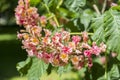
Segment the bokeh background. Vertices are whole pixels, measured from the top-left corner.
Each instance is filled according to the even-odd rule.
[[[14,10],[17,5],[17,1],[19,0],[0,0],[0,80],[11,80],[11,78],[18,76],[19,76],[19,73],[17,72],[16,65],[17,63],[23,60],[25,60],[26,56],[26,52],[25,51],[21,49],[21,43],[18,39],[17,41],[16,34],[19,29],[19,26],[16,25],[15,20],[14,14]]]

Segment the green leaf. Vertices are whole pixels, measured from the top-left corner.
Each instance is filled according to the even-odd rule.
[[[79,76],[80,79],[81,77],[81,79],[85,77],[86,66],[85,68],[81,68],[78,72]]]
[[[95,20],[92,24],[93,29],[94,27],[94,32],[93,39],[95,40],[99,40],[100,42],[105,41],[106,41],[108,49],[111,51],[115,52],[119,54],[120,54],[120,44],[119,46],[120,42],[120,12],[119,12],[116,10],[114,10],[110,9],[110,10],[106,12],[101,16],[100,17],[95,19]]]
[[[87,9],[85,10],[84,10],[81,16],[81,23],[84,24],[85,30],[87,29],[92,19],[94,14],[92,10],[88,9]]]
[[[101,16],[93,19],[93,24],[92,22],[91,28],[93,28],[94,32],[93,37],[92,35],[92,39],[99,43],[103,41],[104,41],[104,16]]]
[[[86,2],[86,0],[65,0],[65,4],[67,8],[71,11],[76,11],[74,12],[79,11],[80,7],[81,7],[85,6]]]
[[[43,0],[44,3],[48,5],[50,0]]]
[[[119,46],[120,42],[120,12],[119,12],[115,10],[110,9],[105,15],[105,19],[104,17],[105,21],[105,24],[104,22],[105,28],[105,37],[107,38],[107,42],[108,48],[109,49],[118,53],[119,55],[120,53],[120,44]]]
[[[67,16],[69,12],[67,9],[63,8],[59,8],[58,11],[59,9],[60,15],[65,16]]]
[[[41,1],[42,0],[30,0],[30,4],[33,6],[34,6],[38,5]]]
[[[19,62],[16,67],[18,71],[19,71],[22,76],[27,74],[28,71],[31,66],[31,58],[29,56],[25,61]]]
[[[120,12],[120,6],[113,6],[112,9],[115,10],[119,10]]]
[[[110,72],[109,73],[110,79],[112,80],[116,80],[120,78],[120,73],[117,65],[114,64]]]
[[[40,78],[46,71],[48,67],[48,64],[47,64],[41,60],[37,58],[33,57],[32,60],[32,65],[28,72],[27,77],[28,75],[28,80],[40,80]]]
[[[57,68],[59,69],[57,71],[59,75],[61,75],[66,72],[69,72],[72,68],[70,64],[69,64],[65,66],[61,66]]]
[[[117,58],[120,62],[120,54],[119,55],[118,53]]]

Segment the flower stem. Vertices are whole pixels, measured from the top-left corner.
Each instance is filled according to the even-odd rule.
[[[56,17],[55,15],[53,18],[56,23],[56,24],[59,28],[60,26]]]
[[[50,12],[49,8],[45,3],[44,5],[46,8],[49,14],[53,16],[54,21],[55,21],[57,26],[60,27],[60,26],[56,17],[56,15],[51,12]]]
[[[93,7],[95,10],[97,14],[101,15],[101,14],[96,4],[94,4]]]
[[[104,0],[102,11],[101,10],[102,14],[103,14],[106,8],[107,2],[107,0]]]
[[[105,65],[105,80],[108,80],[107,68],[107,53],[105,53],[106,60]]]
[[[82,35],[82,33],[77,32],[74,32],[70,33],[70,35]],[[88,33],[88,35],[93,35],[93,33]]]

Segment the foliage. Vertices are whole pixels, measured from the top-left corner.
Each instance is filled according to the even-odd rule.
[[[5,0],[0,0],[0,25],[2,26],[9,25],[5,27],[8,27],[10,25],[14,25],[15,23],[14,12],[14,8],[15,8],[17,4],[17,0],[9,0],[11,1]]]
[[[48,29],[52,32],[53,31],[51,38],[52,37],[54,36],[56,32],[63,34],[61,31],[61,27],[68,31],[73,35],[81,35],[80,31],[81,32],[85,31],[89,32],[88,35],[92,38],[88,40],[88,44],[92,45],[93,41],[97,42],[98,45],[102,42],[104,42],[107,46],[107,50],[105,53],[103,50],[103,54],[100,54],[99,57],[92,56],[93,61],[93,65],[90,69],[85,65],[83,69],[79,68],[80,70],[78,71],[73,69],[71,64],[67,64],[66,66],[61,66],[57,68],[57,72],[60,74],[67,72],[71,70],[77,72],[79,76],[83,80],[119,80],[120,78],[120,44],[119,46],[120,40],[120,1],[118,0],[113,0],[109,1],[105,0],[56,0],[30,0],[30,5],[38,7],[38,11],[42,17],[39,19],[41,19],[39,23],[43,29]],[[48,73],[52,72],[48,70],[55,69],[56,71],[56,67],[53,68],[54,64],[53,65],[49,64],[45,64],[51,61],[46,61],[46,59],[40,60],[39,59],[34,57],[29,57],[26,61],[18,63],[17,68],[19,72],[23,74],[27,74],[29,80],[39,80],[40,76],[47,71],[48,71]],[[29,25],[37,25],[34,23],[38,21],[38,15],[36,10],[34,8],[34,13],[35,21],[34,21],[30,18],[27,24],[30,22],[33,23]],[[51,46],[46,47],[45,45],[44,49],[46,49],[48,53],[52,51],[49,47],[54,48]],[[43,36],[41,37],[46,37],[46,31],[44,30],[40,32]],[[27,23],[17,22],[17,24],[25,26],[26,24]],[[45,56],[47,57],[47,60],[51,55],[49,54]],[[42,58],[44,56],[38,55],[36,56]],[[28,17],[28,15],[33,16],[33,14],[27,14]],[[26,17],[22,17],[22,19],[26,19]],[[33,31],[33,35],[36,35],[35,31],[34,33]],[[60,42],[64,43],[64,39]],[[28,52],[30,56],[33,54]],[[67,62],[65,61],[65,63],[60,64],[63,65]],[[25,33],[29,33],[29,31],[27,28],[28,32]],[[43,41],[40,38],[41,42]],[[21,38],[20,36],[19,34],[19,38]],[[48,33],[47,38],[49,35]],[[42,47],[41,52],[43,49]],[[63,61],[58,60],[61,62]],[[42,62],[45,61],[46,63]],[[38,33],[37,36],[39,36]],[[50,21],[45,21],[48,20]],[[66,44],[68,47],[67,43]],[[36,53],[35,51],[34,54]]]

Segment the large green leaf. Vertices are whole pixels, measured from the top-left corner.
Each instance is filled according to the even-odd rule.
[[[16,67],[18,71],[19,71],[22,76],[27,74],[28,72],[29,67],[30,68],[32,63],[30,62],[32,62],[30,57],[28,57],[25,61],[19,62]]]
[[[94,15],[93,11],[89,9],[85,9],[87,10],[84,10],[81,16],[81,23],[84,24],[85,30],[87,29]]]
[[[105,21],[104,25],[105,27],[105,33],[106,31],[105,36],[107,39],[107,44],[109,49],[116,52],[120,54],[120,44],[119,46],[120,42],[120,12],[119,12],[115,10],[110,9],[105,15],[105,19],[104,17]]]
[[[120,78],[120,74],[119,69],[117,64],[114,64],[110,70],[110,71],[107,72],[107,80],[115,80],[119,80]],[[105,78],[106,78],[104,74],[103,76],[102,76],[96,80],[106,80]]]
[[[106,13],[102,15],[100,19],[99,17],[97,21],[97,18],[92,24],[93,28],[95,28],[94,31],[94,33],[93,37],[96,41],[97,39],[97,38],[104,41],[106,40],[107,46],[109,50],[117,53],[120,54],[120,44],[119,46],[120,42],[120,12],[116,10],[110,9],[109,11],[105,12]]]
[[[39,80],[43,73],[45,73],[48,67],[48,64],[47,64],[41,60],[37,58],[33,57],[32,60],[32,65],[30,69],[28,71],[28,75],[27,73],[28,79],[29,80]]]
[[[109,73],[110,79],[112,80],[116,80],[120,78],[120,73],[117,65],[114,64],[110,72]]]
[[[93,28],[94,32],[93,37],[92,35],[92,39],[99,43],[103,41],[104,41],[104,23],[103,25],[104,21],[104,16],[100,16],[98,17],[93,19],[93,22],[91,26]]]
[[[59,75],[61,75],[66,72],[69,72],[72,68],[70,64],[69,64],[65,66],[58,67],[58,70],[57,71]]]

